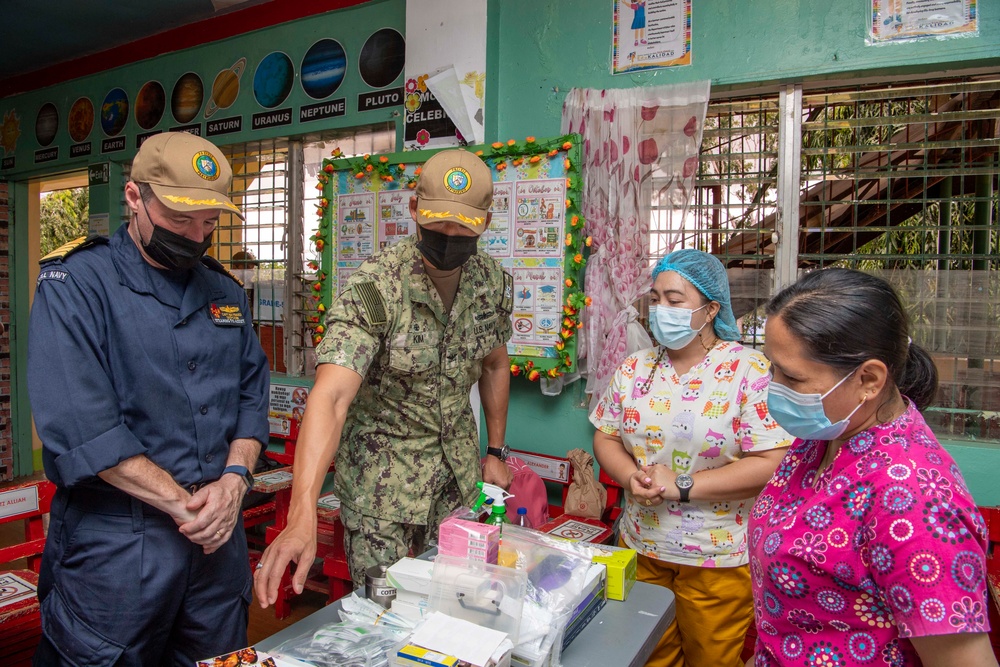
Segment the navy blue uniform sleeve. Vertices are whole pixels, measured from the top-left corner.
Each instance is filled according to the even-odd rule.
[[[46,474],[53,482],[66,487],[92,480],[101,472],[129,458],[145,453],[147,449],[127,427],[111,378],[102,298],[78,282],[64,265],[55,274],[60,277],[39,280],[30,316],[28,354],[28,390],[37,431],[42,442]]]
[[[240,408],[234,438],[254,438],[266,447],[269,440],[269,402],[270,370],[268,360],[252,327],[252,319],[248,317],[242,329],[242,343],[240,389]],[[250,313],[246,292],[240,288],[243,313]]]

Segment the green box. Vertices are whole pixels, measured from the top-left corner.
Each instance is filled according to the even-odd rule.
[[[595,548],[598,552],[592,557],[593,562],[605,565],[607,570],[606,589],[608,599],[625,601],[636,580],[637,568],[637,555],[635,550],[602,545]]]

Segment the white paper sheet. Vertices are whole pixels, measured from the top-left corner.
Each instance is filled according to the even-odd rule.
[[[434,612],[427,617],[424,622],[414,633],[409,642],[425,648],[451,655],[476,665],[484,665],[507,637],[506,633],[481,627],[470,622],[448,616],[439,612]]]

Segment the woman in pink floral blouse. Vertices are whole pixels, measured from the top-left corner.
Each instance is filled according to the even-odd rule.
[[[843,667],[856,665],[997,666],[988,637],[984,549],[986,527],[954,461],[938,442],[919,412],[936,394],[937,372],[928,354],[908,338],[908,318],[895,291],[881,279],[843,268],[812,272],[773,298],[767,308],[765,353],[771,361],[772,379],[768,395],[768,412],[785,430],[798,438],[753,506],[750,522],[750,564],[758,638],[754,667],[780,665]]]

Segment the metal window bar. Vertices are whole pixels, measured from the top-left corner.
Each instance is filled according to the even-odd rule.
[[[242,281],[247,292],[254,326],[273,372],[285,373],[287,369],[284,327],[284,284],[288,264],[287,245],[289,201],[288,184],[288,140],[281,138],[225,146],[222,150],[233,166],[232,200],[244,213],[245,221],[230,213],[222,213],[215,233],[211,253]]]
[[[1000,80],[961,80],[896,88],[864,89],[811,93],[803,96],[799,268],[846,266],[882,275],[899,290],[913,322],[911,337],[933,354],[941,382],[936,406],[925,414],[937,434],[951,439],[978,440],[1000,443],[1000,336],[996,333],[1000,312],[1000,249],[997,230],[1000,130]]]
[[[715,254],[728,267],[734,311],[740,323],[744,344],[758,345],[762,330],[759,309],[771,294],[773,279],[773,254],[765,257],[756,253],[757,237],[764,234],[771,237],[771,231],[763,229],[762,221],[777,212],[779,103],[777,95],[711,102],[707,110],[699,169],[695,184],[694,200],[684,220],[656,201],[651,205],[650,260],[654,263],[674,249],[695,248]],[[664,182],[654,177],[652,189],[655,193]],[[646,313],[647,304],[644,298],[640,312]]]
[[[777,96],[717,101],[709,106],[694,204],[687,220],[663,222],[667,214],[653,206],[651,221],[651,257],[653,262],[674,247],[698,247],[718,255],[729,269],[737,316],[742,316],[744,342],[755,344],[764,322],[757,307],[770,295],[775,261],[788,251],[798,272],[830,266],[847,266],[883,275],[899,290],[913,321],[912,338],[933,354],[942,381],[936,405],[924,413],[940,438],[1000,444],[1000,272],[1000,179],[1000,82],[994,75],[906,85],[806,91],[800,102],[787,94],[799,126],[780,126]],[[779,243],[782,206],[795,205],[778,191],[777,147],[780,132],[800,130],[798,234]]]
[[[226,146],[221,148],[233,167],[234,176],[231,197],[244,213],[245,221],[230,213],[221,216],[210,252],[243,281],[248,293],[254,325],[273,372],[310,376],[315,370],[312,336],[316,314],[310,286],[317,278],[309,263],[320,259],[306,239],[315,233],[319,220],[312,214],[321,195],[315,188],[317,174],[332,147],[339,147],[348,155],[393,151],[396,134],[394,123],[387,123],[316,134],[294,139],[279,138]]]

